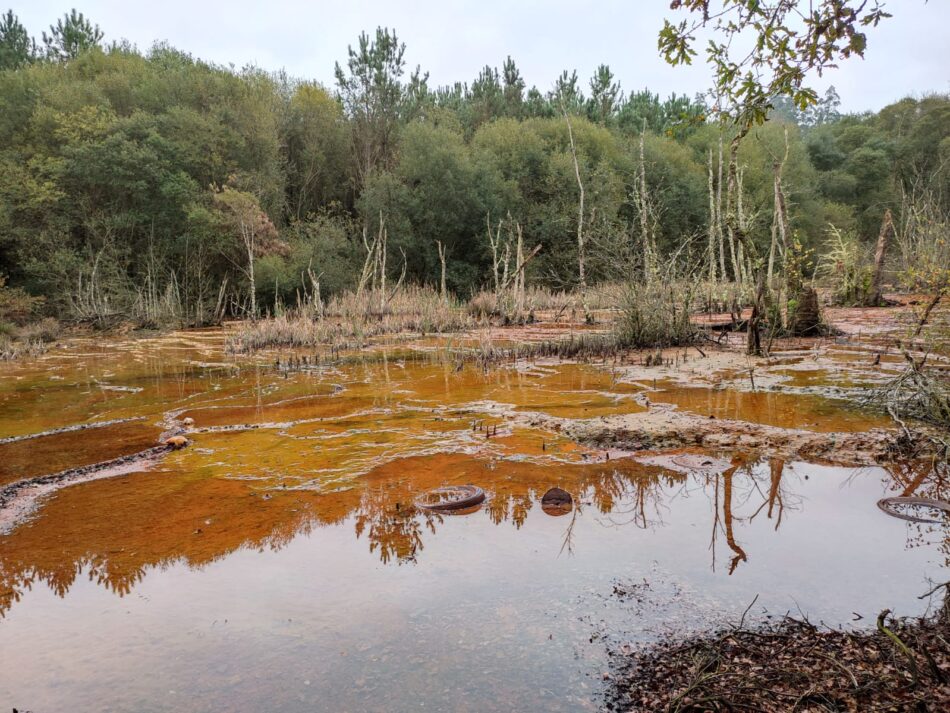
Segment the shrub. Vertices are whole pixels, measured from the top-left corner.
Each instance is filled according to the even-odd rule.
[[[867,252],[853,232],[843,233],[831,224],[828,231],[829,236],[816,270],[818,276],[827,279],[833,283],[832,300],[834,304],[849,306],[866,304],[872,290],[872,267]],[[788,309],[792,311],[791,302]]]
[[[5,276],[0,276],[0,322],[10,322],[16,324],[25,324],[35,313],[45,300],[41,297],[34,297],[19,288],[10,287],[6,286],[6,280]]]
[[[47,351],[48,347],[46,343],[36,340],[22,341],[24,340],[14,340],[6,335],[0,335],[0,360],[5,361],[13,360],[25,357],[35,357],[41,355]]]
[[[677,282],[658,282],[648,285],[630,284],[616,328],[617,339],[621,346],[635,348],[661,348],[671,346],[683,346],[695,343],[700,337],[701,331],[690,319],[694,296],[694,286],[687,281]]]
[[[56,342],[62,334],[62,327],[56,319],[48,317],[24,326],[18,329],[16,335],[21,341],[34,341],[44,343]]]

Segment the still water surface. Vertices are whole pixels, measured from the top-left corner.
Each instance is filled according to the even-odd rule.
[[[4,365],[0,374],[0,437],[21,436],[91,421],[145,417],[115,425],[0,444],[0,484],[139,451],[177,421],[194,418],[193,445],[144,471],[65,487],[39,502],[31,518],[0,537],[0,704],[36,711],[580,710],[597,708],[609,646],[735,620],[758,594],[752,615],[802,613],[833,626],[863,626],[886,606],[906,615],[923,612],[927,579],[946,580],[946,531],[887,518],[874,505],[880,496],[900,492],[908,476],[881,468],[858,470],[711,453],[723,467],[691,470],[602,456],[533,426],[510,426],[510,414],[538,412],[570,419],[639,411],[639,387],[607,369],[569,364],[532,365],[481,373],[443,350],[388,349],[320,360],[290,372],[274,367],[274,355],[238,359],[225,355],[218,331],[136,341],[82,342],[33,364]],[[468,483],[482,486],[491,497],[478,511],[458,516],[426,516],[410,507],[414,498],[431,487]],[[691,392],[680,407],[724,409],[734,417],[780,420],[794,397],[740,402]],[[541,494],[554,485],[573,493],[576,506],[570,514],[552,517],[540,508]],[[817,431],[842,415],[810,397],[796,413]],[[861,415],[850,414],[843,421],[857,429]]]

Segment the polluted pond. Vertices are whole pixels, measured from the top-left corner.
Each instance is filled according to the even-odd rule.
[[[512,360],[485,368],[466,352],[479,349],[477,337],[373,342],[362,350],[227,354],[223,330],[206,330],[142,339],[76,339],[40,358],[0,366],[0,701],[23,710],[108,710],[354,711],[429,710],[597,710],[609,699],[617,653],[713,629],[741,618],[762,622],[792,612],[846,631],[870,628],[883,607],[912,617],[926,612],[928,582],[945,581],[949,553],[945,513],[916,507],[906,499],[946,500],[945,483],[927,462],[888,457],[899,431],[878,414],[855,407],[846,397],[892,365],[841,361],[833,348],[755,362],[722,349],[703,356],[670,351],[662,365],[646,367],[637,357],[593,363]]]

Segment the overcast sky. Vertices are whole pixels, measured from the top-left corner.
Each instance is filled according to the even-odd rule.
[[[267,70],[286,69],[292,76],[317,80],[332,86],[334,61],[342,61],[362,30],[372,31],[379,25],[395,28],[407,46],[406,63],[430,72],[430,87],[473,79],[486,63],[499,66],[510,53],[528,83],[547,91],[562,69],[577,69],[585,85],[597,64],[608,63],[626,90],[648,87],[664,96],[672,92],[696,94],[709,86],[709,71],[700,60],[692,67],[669,68],[659,57],[656,48],[657,33],[665,16],[672,16],[668,0],[478,0],[474,1],[432,0],[349,0],[294,2],[289,0],[249,1],[166,0],[145,3],[128,0],[13,1],[12,9],[35,37],[74,5],[101,26],[107,40],[126,38],[144,50],[160,39],[205,60],[242,67],[251,63]],[[822,90],[830,83],[837,88],[846,111],[875,110],[906,95],[950,91],[950,3],[945,0],[887,0],[886,7],[895,16],[870,31],[866,60],[852,59],[816,83]]]

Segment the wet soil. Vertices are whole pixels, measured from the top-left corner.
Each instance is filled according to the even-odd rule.
[[[950,708],[950,643],[950,621],[944,613],[920,619],[887,619],[885,611],[875,631],[858,633],[830,629],[789,617],[777,623],[751,628],[736,627],[675,641],[664,642],[634,653],[629,647],[614,651],[612,672],[605,700],[607,710],[645,713],[662,710],[753,710],[774,713],[791,710],[887,711],[942,711]]]

